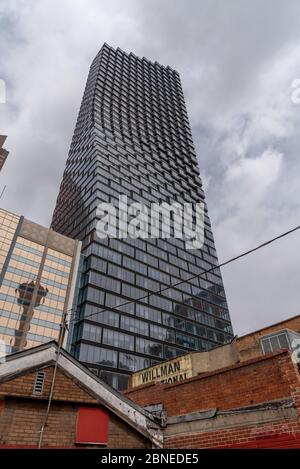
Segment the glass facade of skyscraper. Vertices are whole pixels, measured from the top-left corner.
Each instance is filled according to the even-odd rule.
[[[82,240],[84,257],[83,270],[71,349],[73,354],[110,384],[120,389],[126,387],[129,373],[193,350],[207,350],[232,338],[232,329],[220,270],[216,268],[211,272],[202,274],[218,264],[211,226],[205,204],[205,241],[202,249],[187,249],[184,240],[175,238],[119,239],[112,238],[100,239],[96,232],[98,204],[102,202],[117,204],[119,195],[127,195],[128,203],[139,202],[150,208],[151,203],[205,203],[199,171],[179,75],[177,71],[104,44],[91,66],[51,226],[56,230],[68,236]],[[179,284],[176,288],[164,289],[194,276],[193,280]]]
[[[51,340],[58,340],[63,313],[72,307],[73,297],[80,254],[80,243],[59,234],[10,212],[0,209],[0,339],[4,342],[7,354],[35,346]]]

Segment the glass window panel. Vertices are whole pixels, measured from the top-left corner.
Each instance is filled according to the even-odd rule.
[[[190,348],[197,349],[198,347],[197,339],[193,337],[185,335],[185,334],[176,333],[176,343],[179,345]]]
[[[262,341],[262,345],[264,353],[267,354],[272,352],[271,344],[270,343],[269,339],[263,339]]]
[[[289,344],[286,334],[281,334],[279,335],[278,336],[279,344],[282,349],[290,349]]]
[[[121,316],[121,326],[120,324],[121,329],[123,329],[139,334],[148,336],[149,334],[149,327],[148,323],[138,320],[139,319],[132,318],[125,316]]]
[[[279,350],[280,348],[278,337],[279,336],[273,336],[275,337],[270,337],[270,341],[272,350],[273,351]]]
[[[130,371],[137,371],[141,369],[149,367],[151,363],[150,364],[150,359],[130,354],[123,353],[119,353],[119,368],[122,369]]]
[[[188,353],[184,350],[173,347],[165,345],[164,348],[165,358],[168,359],[177,358],[175,357]]]
[[[140,338],[136,338],[136,350],[137,352],[155,356],[162,357],[163,357],[163,348],[162,344],[161,344],[144,339]]]
[[[87,344],[82,343],[80,346],[80,350],[79,359],[84,362],[105,365],[103,366],[117,367],[118,355],[116,351],[114,351]]]
[[[102,342],[107,345],[112,345],[112,346],[121,348],[129,350],[134,350],[134,336],[125,334],[123,333],[108,329],[103,329],[103,335]]]

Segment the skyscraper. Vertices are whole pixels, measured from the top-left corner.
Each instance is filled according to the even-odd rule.
[[[119,195],[127,195],[128,203],[139,202],[150,208],[151,203],[204,203],[204,195],[179,75],[175,70],[111,47],[105,44],[95,58],[91,66],[51,226],[58,232],[83,241],[84,267],[71,349],[74,354],[110,384],[120,389],[126,387],[129,372],[147,367],[167,358],[175,357],[190,350],[205,350],[232,339],[232,329],[221,274],[218,268],[168,290],[166,287],[202,273],[218,263],[209,217],[205,205],[205,241],[202,249],[187,249],[184,240],[175,238],[117,239],[113,238],[101,239],[97,236],[97,205],[102,202],[117,204]]]

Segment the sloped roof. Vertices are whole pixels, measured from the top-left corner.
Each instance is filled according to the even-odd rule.
[[[157,446],[161,447],[163,443],[163,436],[161,428],[154,419],[153,416],[122,394],[112,388],[97,377],[87,368],[63,349],[61,348],[58,359],[58,368],[64,372],[112,412],[131,426],[148,438]],[[57,359],[58,346],[55,340],[36,347],[12,354],[7,356],[5,362],[0,365],[0,382],[8,381],[30,371],[38,369],[42,367],[54,365]]]

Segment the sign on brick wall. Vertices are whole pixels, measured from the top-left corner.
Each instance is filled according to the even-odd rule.
[[[140,371],[133,374],[132,377],[132,386],[133,388],[141,385],[155,382],[166,383],[170,383],[179,382],[191,377],[192,377],[192,365],[191,356],[192,355],[188,354],[183,356]]]

